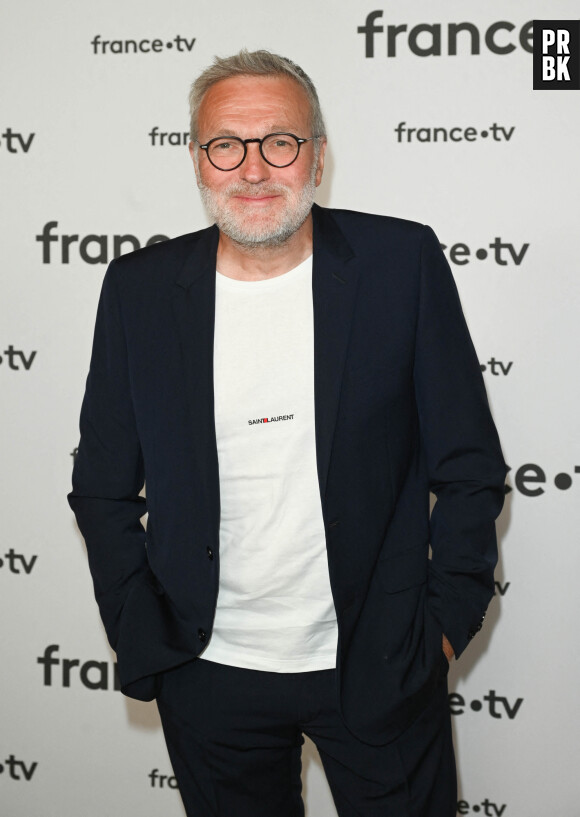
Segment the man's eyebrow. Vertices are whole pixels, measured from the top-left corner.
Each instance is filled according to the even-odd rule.
[[[227,128],[219,128],[215,130],[215,132],[217,136],[227,136],[232,137],[237,136],[236,132],[231,129]]]

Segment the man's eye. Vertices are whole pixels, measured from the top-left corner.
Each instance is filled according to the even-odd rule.
[[[229,142],[221,142],[214,144],[214,150],[218,150],[222,152],[226,152],[227,151],[233,147],[233,144]]]
[[[291,143],[287,140],[283,139],[276,139],[274,143],[274,147],[279,148],[284,148],[288,147]]]

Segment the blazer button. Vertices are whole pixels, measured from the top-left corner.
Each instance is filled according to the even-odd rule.
[[[198,631],[198,636],[201,642],[204,643],[207,639],[207,635],[205,631],[201,628],[199,628]]]
[[[208,545],[207,550],[208,558],[211,560],[213,560],[213,550]]]

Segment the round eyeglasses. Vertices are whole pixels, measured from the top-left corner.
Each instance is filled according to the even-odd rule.
[[[247,144],[252,143],[258,143],[261,156],[266,162],[272,166],[280,168],[290,166],[297,158],[302,144],[320,137],[300,138],[290,133],[277,132],[266,135],[261,139],[257,138],[243,139],[236,137],[217,137],[210,140],[205,144],[199,144],[200,149],[205,150],[210,163],[217,169],[224,171],[230,171],[235,169],[243,163],[247,154]]]

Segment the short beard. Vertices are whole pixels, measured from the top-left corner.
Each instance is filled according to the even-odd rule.
[[[255,250],[278,247],[286,243],[302,225],[310,213],[315,196],[317,163],[315,158],[309,179],[298,194],[293,193],[283,184],[266,182],[255,184],[235,182],[217,194],[202,183],[198,182],[201,198],[210,218],[216,223],[219,229],[235,243],[247,249]],[[281,195],[286,198],[287,208],[273,220],[269,218],[265,224],[245,224],[242,216],[228,209],[228,199],[233,195],[259,196],[268,195]]]

